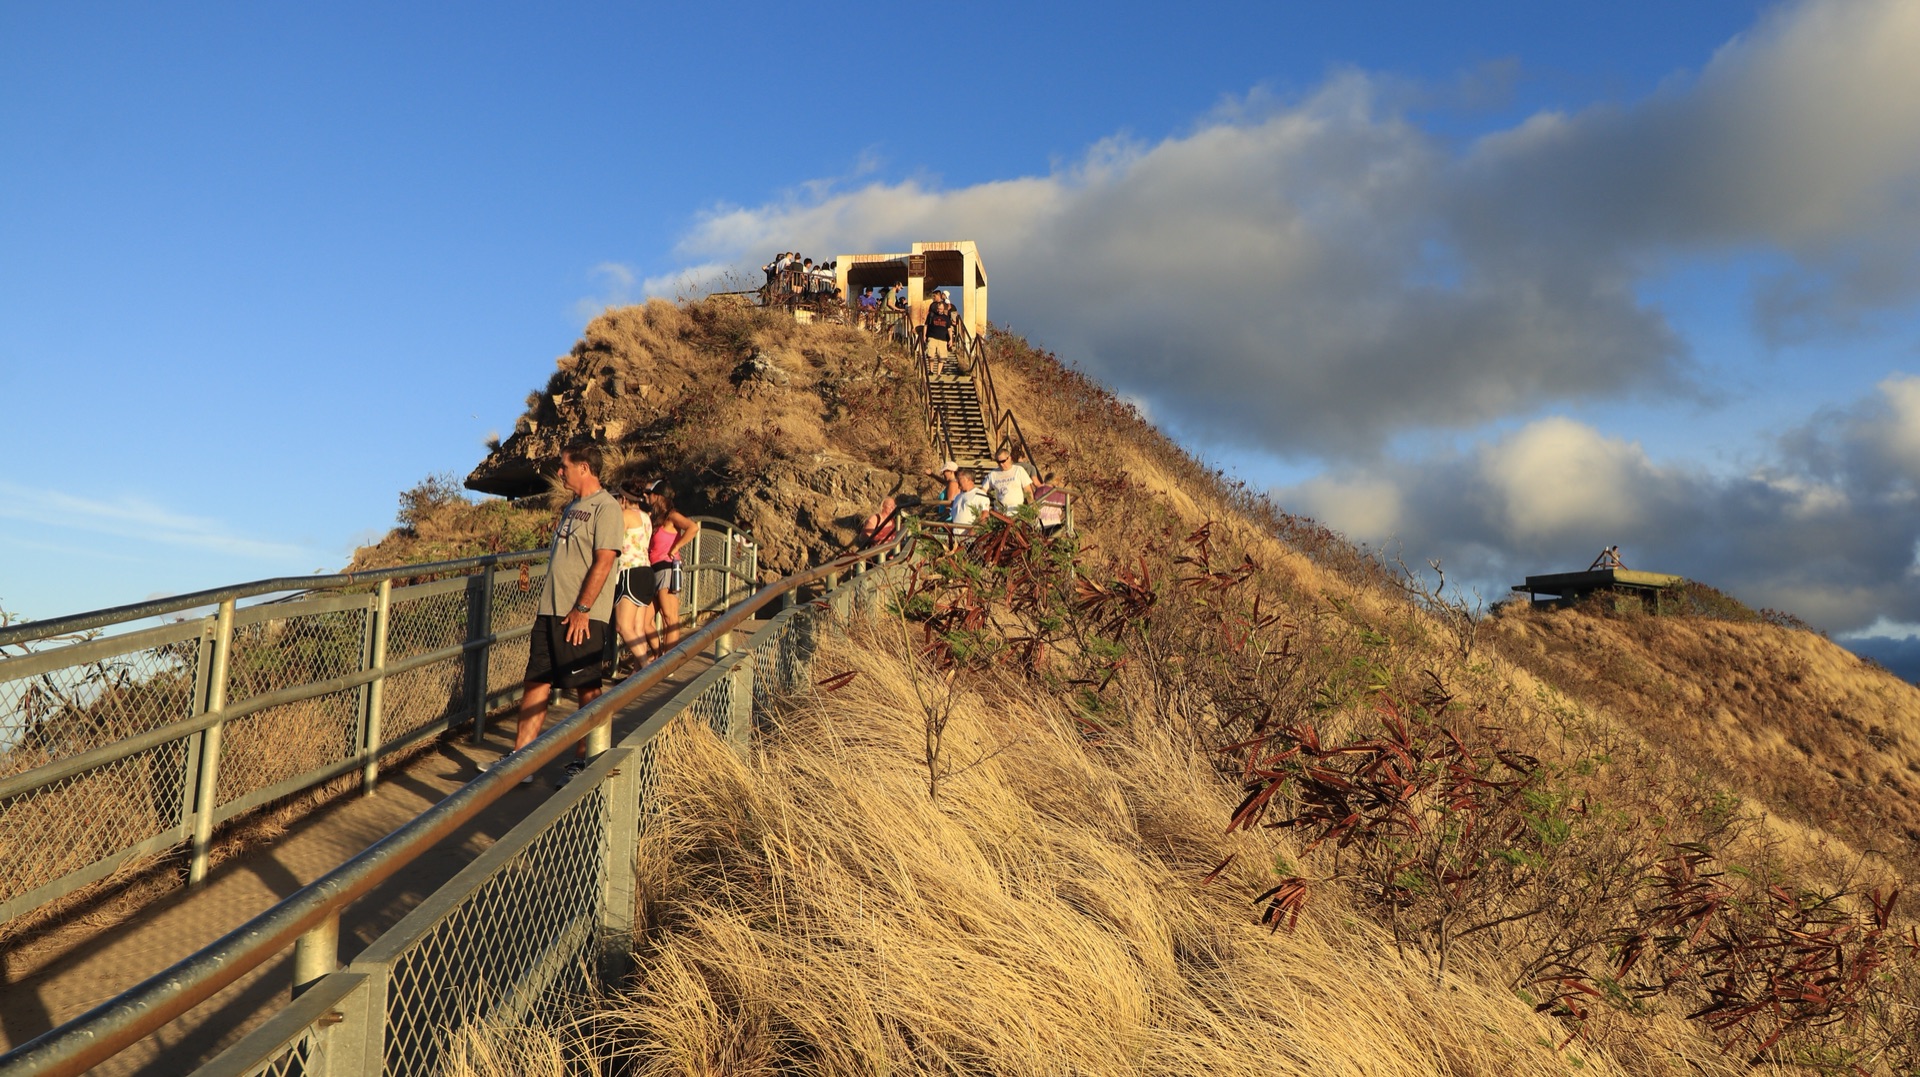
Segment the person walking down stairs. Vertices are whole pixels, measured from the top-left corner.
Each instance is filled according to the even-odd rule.
[[[951,342],[952,331],[955,323],[955,309],[948,300],[945,291],[936,293],[928,312],[924,328],[927,361],[929,373],[940,374],[945,372],[952,359]]]

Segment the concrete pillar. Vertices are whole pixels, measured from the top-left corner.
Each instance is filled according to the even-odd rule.
[[[925,323],[928,308],[924,275],[910,275],[907,284],[908,315],[910,327],[917,330]]]
[[[978,258],[977,253],[970,245],[962,248],[962,274],[961,289],[962,315],[969,333],[977,336],[982,323],[977,320],[975,286]]]
[[[843,256],[836,255],[835,260],[834,279],[843,303],[848,309],[850,323],[857,318],[857,306],[856,297],[852,295],[848,287],[848,276],[850,267]]]

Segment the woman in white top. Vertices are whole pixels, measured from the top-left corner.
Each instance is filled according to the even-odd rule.
[[[636,671],[658,652],[654,626],[654,578],[648,555],[653,527],[646,508],[644,483],[630,482],[621,485],[615,492],[621,508],[624,527],[622,547],[616,563],[616,594],[613,619],[622,642],[634,660]]]

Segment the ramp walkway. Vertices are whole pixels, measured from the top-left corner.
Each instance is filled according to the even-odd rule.
[[[0,1051],[11,1050],[125,991],[207,945],[342,864],[475,779],[480,764],[499,759],[511,745],[511,718],[482,746],[451,736],[384,776],[370,796],[349,794],[295,823],[278,839],[212,867],[203,887],[169,895],[129,919],[103,928],[75,923],[9,953],[0,1012]],[[183,1074],[230,1045],[289,1002],[293,958],[289,952],[241,977],[184,1018],[141,1040],[90,1071],[104,1076]],[[556,792],[556,766],[497,801],[350,909],[340,923],[340,956],[349,961]],[[680,685],[713,665],[711,654],[692,657],[679,677],[648,692],[613,716],[615,737],[624,736],[657,711]],[[556,723],[575,711],[569,703],[557,702],[548,719]]]
[[[808,690],[816,635],[862,602],[874,602],[913,540],[905,538],[787,578],[729,606],[663,656],[477,778],[470,764],[494,751],[445,740],[409,767],[395,768],[380,788],[404,795],[347,801],[313,817],[280,843],[206,874],[195,893],[156,906],[145,923],[103,933],[97,944],[67,948],[8,989],[14,1027],[23,1034],[149,968],[166,967],[0,1057],[0,1077],[78,1073],[333,1074],[436,1073],[457,1030],[475,1021],[518,1021],[560,1012],[597,984],[617,981],[630,964],[636,899],[631,861],[640,830],[652,815],[661,739],[703,724],[741,749],[793,692]],[[520,784],[523,777],[551,772],[583,742],[590,764],[556,792]],[[169,965],[169,958],[293,887],[292,893]],[[426,808],[360,851],[354,848],[421,803]],[[383,683],[375,646],[376,669],[345,679],[351,688]],[[237,716],[222,704],[208,721],[217,726]],[[216,635],[226,638],[236,616],[229,606]],[[498,624],[477,651],[504,642]],[[69,706],[99,706],[100,698],[75,698]]]

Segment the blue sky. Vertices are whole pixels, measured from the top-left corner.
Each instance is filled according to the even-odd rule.
[[[1920,44],[1907,4],[1839,3],[1004,5],[797,14],[793,5],[680,6],[526,5],[8,5],[0,9],[0,384],[10,467],[0,478],[0,607],[40,617],[262,576],[338,568],[354,544],[390,526],[397,492],[430,473],[469,470],[598,307],[668,290],[686,268],[751,264],[787,247],[827,253],[920,238],[978,238],[995,279],[994,314],[1118,386],[1212,457],[1355,535],[1443,557],[1493,588],[1514,571],[1567,567],[1607,544],[1844,630],[1920,620],[1912,557],[1920,395],[1900,379],[1919,364],[1920,142],[1908,65],[1874,51]],[[1874,558],[1840,549],[1811,570],[1805,552],[1836,528],[1879,544]],[[1569,483],[1594,483],[1584,503],[1528,505],[1515,491]]]

